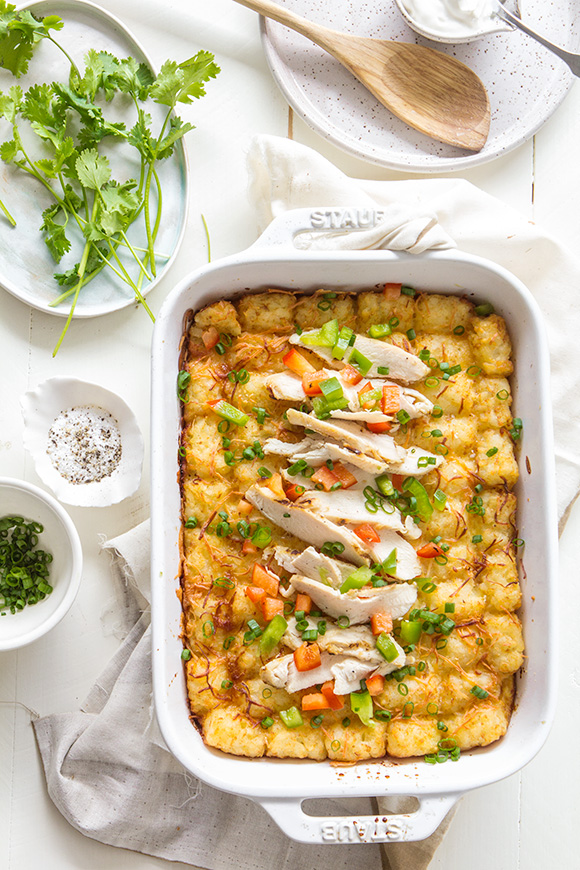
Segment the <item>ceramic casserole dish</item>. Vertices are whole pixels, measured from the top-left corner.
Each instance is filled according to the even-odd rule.
[[[465,792],[497,781],[516,772],[531,760],[547,738],[555,702],[555,585],[557,569],[557,531],[549,384],[549,358],[540,311],[526,287],[510,273],[489,261],[452,251],[412,255],[378,250],[329,252],[300,250],[300,235],[324,224],[329,210],[300,209],[279,217],[249,250],[207,266],[186,277],[167,298],[155,326],[152,362],[152,607],[154,697],[159,724],[167,746],[186,769],[213,787],[253,799],[262,805],[291,838],[307,843],[365,843],[424,839],[433,832],[455,801]],[[387,282],[401,282],[423,290],[491,302],[507,324],[512,340],[515,372],[511,379],[515,413],[524,420],[524,434],[519,452],[518,535],[526,541],[521,573],[523,604],[521,611],[527,657],[525,666],[516,679],[516,703],[506,735],[489,746],[464,753],[456,764],[428,765],[421,759],[379,759],[344,767],[310,760],[254,759],[231,756],[206,746],[191,720],[181,659],[180,548],[181,527],[178,458],[181,412],[176,387],[185,314],[224,298],[235,298],[243,293],[279,288],[308,293],[320,289],[356,292]],[[416,812],[381,816],[327,817],[307,815],[301,807],[305,799],[397,795],[417,798]],[[381,219],[381,212],[351,210],[349,224],[366,228]]]

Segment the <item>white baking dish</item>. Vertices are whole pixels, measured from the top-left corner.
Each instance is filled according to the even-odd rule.
[[[549,386],[549,358],[540,311],[527,289],[512,274],[490,262],[454,251],[412,255],[384,251],[306,252],[296,249],[296,236],[323,223],[324,210],[300,209],[277,219],[250,250],[199,269],[180,283],[166,300],[155,327],[152,366],[152,607],[154,697],[159,724],[169,749],[189,771],[218,789],[246,796],[260,803],[290,837],[307,843],[380,842],[423,839],[431,834],[460,794],[506,777],[528,763],[546,740],[554,709],[556,662],[554,619],[557,566],[556,508]],[[463,754],[457,763],[429,765],[420,760],[372,761],[336,768],[327,762],[237,758],[206,747],[190,720],[181,661],[179,582],[180,495],[177,470],[180,411],[176,387],[185,312],[246,291],[280,287],[295,291],[368,289],[386,282],[401,282],[436,292],[457,294],[492,303],[507,322],[513,342],[516,373],[512,380],[515,413],[525,421],[520,463],[518,535],[525,540],[522,613],[527,653],[526,667],[517,678],[517,702],[507,734],[495,744]],[[318,817],[304,814],[301,804],[305,798],[408,795],[419,799],[417,812],[390,816]],[[366,210],[358,222],[364,227],[381,217]]]

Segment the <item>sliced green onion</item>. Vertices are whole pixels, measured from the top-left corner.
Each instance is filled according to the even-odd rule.
[[[184,526],[185,528],[192,529],[196,528],[198,524],[198,520],[195,516],[191,516],[185,521]]]
[[[259,526],[254,533],[251,540],[253,544],[262,549],[267,546],[270,542],[272,537],[272,533],[270,529],[266,527]]]
[[[377,373],[380,375],[384,376],[389,375],[389,367],[383,366],[378,366],[377,369]]]
[[[447,496],[444,492],[439,489],[437,489],[434,494],[433,499],[434,506],[437,510],[442,511],[446,508]]]
[[[497,447],[493,447],[486,451],[486,455],[489,457],[491,457],[498,453],[498,449]]]
[[[185,402],[187,401],[187,389],[191,381],[191,374],[185,370],[181,370],[178,374],[177,381],[177,393],[180,401]]]
[[[412,329],[407,330],[407,337],[410,341],[415,339],[416,338],[416,334],[415,330],[411,328]]]
[[[263,729],[267,729],[271,727],[274,723],[274,719],[269,716],[267,716],[262,719],[260,724]]]
[[[188,649],[183,649],[182,653],[181,654],[181,659],[184,661],[188,661],[190,660],[192,655],[190,650]]]
[[[481,687],[474,685],[471,690],[471,694],[475,695],[479,699],[484,699],[488,697],[489,693]]]
[[[483,303],[476,306],[474,310],[476,315],[480,317],[486,317],[494,313],[495,309],[491,303]]]

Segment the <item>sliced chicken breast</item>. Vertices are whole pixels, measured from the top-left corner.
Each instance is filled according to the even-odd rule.
[[[356,423],[340,420],[332,421],[324,420],[289,407],[287,413],[288,421],[293,425],[302,426],[315,432],[324,438],[329,437],[340,444],[389,463],[401,463],[405,457],[405,449],[397,445],[390,435],[371,433]]]
[[[273,522],[293,535],[319,548],[328,543],[340,544],[344,548],[341,555],[358,566],[369,562],[368,552],[362,540],[350,529],[335,524],[298,506],[287,499],[277,499],[269,489],[255,485],[245,493],[245,498]]]
[[[404,520],[398,509],[394,508],[390,513],[380,510],[372,514],[365,507],[366,499],[361,489],[352,487],[346,490],[338,490],[334,492],[326,492],[310,489],[298,498],[295,504],[332,521],[359,524],[370,522],[378,529],[382,528],[394,530],[415,539],[422,534],[410,516]]]
[[[372,362],[372,367],[367,374],[371,377],[381,377],[377,367],[388,367],[388,378],[406,384],[412,383],[428,376],[431,369],[416,356],[390,343],[357,334],[354,346],[359,352]],[[346,356],[344,361],[335,360],[332,356],[332,349],[328,347],[309,346],[304,341],[305,336],[316,335],[317,329],[300,335],[294,334],[289,338],[291,343],[304,347],[326,361],[331,368],[341,369],[347,361]]]
[[[299,575],[292,575],[291,584],[295,590],[309,595],[314,603],[326,614],[336,619],[341,616],[347,616],[351,625],[360,625],[368,622],[375,613],[388,612],[394,620],[404,617],[415,603],[417,598],[417,589],[415,584],[400,583],[379,587],[367,587],[342,594],[337,590],[314,579]]]
[[[295,550],[286,547],[276,546],[274,550],[274,556],[278,564],[283,568],[293,574],[297,573],[329,585],[334,588],[339,588],[356,567],[347,562],[326,556],[311,547],[301,551]]]

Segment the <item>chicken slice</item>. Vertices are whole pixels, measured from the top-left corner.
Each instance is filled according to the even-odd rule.
[[[365,544],[353,531],[343,526],[339,526],[298,506],[287,499],[277,499],[269,489],[255,485],[245,493],[245,498],[273,522],[293,535],[319,548],[328,543],[340,544],[344,548],[341,555],[358,566],[369,562],[369,556]]]
[[[366,499],[361,489],[350,488],[346,490],[339,490],[335,492],[326,492],[310,489],[298,498],[294,504],[333,521],[359,524],[370,522],[378,529],[383,528],[392,529],[412,538],[417,538],[422,534],[410,516],[403,520],[398,509],[394,508],[389,514],[381,509],[371,515],[365,507]]]
[[[340,444],[389,463],[399,463],[404,460],[406,453],[405,449],[397,445],[390,435],[372,433],[355,423],[341,420],[331,421],[323,420],[290,407],[287,412],[288,421],[293,425],[302,426],[317,433],[324,438],[329,437]]]
[[[316,442],[312,439],[307,437],[298,442],[287,442],[274,438],[270,438],[265,441],[263,445],[264,453],[277,455],[292,458],[298,453],[309,450]]]
[[[369,621],[374,614],[387,611],[394,619],[399,619],[406,615],[416,601],[417,591],[415,584],[400,583],[379,587],[368,586],[342,594],[336,589],[325,585],[314,579],[299,575],[293,575],[290,582],[295,591],[307,594],[322,611],[335,619],[341,616],[347,616],[351,625],[360,625]]]
[[[374,562],[380,563],[386,560],[394,549],[396,550],[396,567],[394,574],[398,579],[405,580],[413,579],[421,574],[421,569],[415,549],[397,533],[387,529],[376,530],[381,541],[367,544],[368,551]]]
[[[408,384],[427,377],[430,371],[429,367],[416,356],[390,343],[357,334],[354,346],[359,352],[372,362],[372,366],[368,373],[369,377],[381,377],[377,367],[388,367],[388,377],[393,380]],[[294,334],[289,339],[291,343],[306,347],[329,364],[331,368],[340,369],[346,364],[347,360],[339,361],[332,357],[332,349],[328,347],[310,346],[303,341],[306,336],[316,335],[317,329],[300,335]]]
[[[310,547],[300,551],[277,545],[274,549],[274,557],[281,567],[293,574],[297,573],[310,578],[318,580],[334,588],[338,588],[354,570],[354,566],[347,562],[329,557]]]

